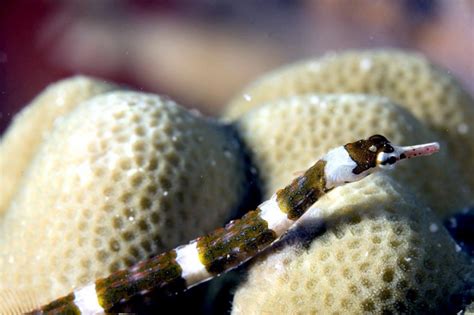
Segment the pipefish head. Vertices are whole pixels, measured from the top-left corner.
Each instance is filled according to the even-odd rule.
[[[419,156],[426,156],[439,151],[439,143],[430,143],[406,147],[393,145],[387,138],[381,135],[375,135],[365,139],[359,140],[330,150],[322,159],[326,162],[324,170],[326,185],[325,189],[330,189],[351,182],[357,181],[378,170],[393,167],[398,161]]]
[[[393,168],[396,163],[401,160],[421,156],[427,156],[439,151],[439,144],[436,142],[410,146],[399,146],[391,144],[387,138],[381,135],[374,135],[366,139],[347,144],[344,146],[353,161],[355,162],[356,166],[353,170],[353,173],[357,175],[365,173],[371,173],[379,169]]]

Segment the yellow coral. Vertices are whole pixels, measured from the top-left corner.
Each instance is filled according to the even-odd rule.
[[[294,176],[295,171],[304,170],[327,151],[333,147],[378,133],[386,135],[393,143],[404,145],[434,141],[437,137],[405,110],[383,97],[352,94],[336,94],[334,95],[317,95],[295,96],[270,102],[242,116],[236,123],[243,140],[250,149],[265,186],[265,197],[269,197],[278,189],[285,186]],[[445,151],[428,158],[401,163],[391,174],[409,188],[420,193],[421,197],[443,217],[460,209],[472,200],[469,194],[459,188],[462,184],[458,170],[449,160]]]
[[[62,116],[74,109],[81,102],[96,95],[115,89],[113,85],[97,80],[81,76],[77,76],[54,83],[47,88],[16,116],[12,124],[3,136],[0,142],[0,183],[2,183],[2,191],[0,195],[0,214],[8,207],[11,199],[17,190],[26,169],[42,141],[47,138],[55,123],[59,122]]]
[[[302,314],[427,313],[440,312],[447,307],[451,297],[462,290],[463,282],[462,275],[469,267],[464,256],[456,250],[456,245],[436,217],[393,181],[382,173],[369,178],[337,188],[326,195],[313,207],[296,230],[287,236],[288,243],[278,251],[261,258],[250,269],[248,279],[237,291],[233,305],[233,314]],[[312,234],[306,247],[294,241],[294,235],[302,235],[308,240],[307,231]]]
[[[472,160],[474,153],[474,100],[451,76],[433,65],[420,55],[393,50],[376,50],[372,51],[355,51],[336,54],[329,54],[321,58],[297,63],[275,71],[256,81],[241,92],[230,104],[225,114],[227,118],[235,119],[250,109],[268,101],[285,96],[308,93],[362,93],[386,96],[405,107],[441,137],[449,148],[450,153],[462,166],[464,179],[474,190],[474,164]]]
[[[241,201],[244,188],[244,165],[239,145],[230,133],[221,125],[185,110],[172,101],[149,94],[128,92],[116,92],[96,97],[80,105],[59,123],[44,142],[31,166],[21,190],[5,214],[0,227],[0,289],[13,288],[35,292],[42,302],[65,294],[74,287],[87,283],[198,236],[224,223],[230,213]]]

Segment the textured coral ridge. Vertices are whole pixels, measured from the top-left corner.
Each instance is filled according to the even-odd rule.
[[[299,228],[307,226],[306,232],[320,234],[316,237],[309,237],[309,243],[295,242],[306,246],[284,246],[279,250],[259,259],[250,269],[248,279],[236,292],[233,305],[233,314],[342,314],[441,313],[448,310],[449,304],[462,289],[464,284],[462,277],[471,266],[467,265],[465,258],[456,249],[456,245],[431,211],[419,203],[395,182],[382,173],[336,189],[323,198],[312,208]],[[303,231],[294,235],[304,235]]]
[[[16,116],[12,124],[0,141],[0,183],[2,183],[2,190],[0,196],[0,213],[2,213],[8,206],[20,183],[26,169],[43,139],[47,138],[54,125],[60,121],[61,117],[69,112],[83,101],[96,95],[115,89],[113,85],[97,80],[81,76],[76,76],[50,85]]]
[[[170,100],[149,94],[129,92],[115,92],[96,97],[80,105],[57,124],[31,164],[23,186],[0,222],[0,290],[6,288],[32,292],[43,302],[67,293],[71,289],[164,250],[186,242],[224,223],[230,212],[240,203],[244,189],[244,166],[238,141],[222,125],[185,110]]]
[[[474,100],[450,75],[434,66],[421,55],[392,50],[376,50],[374,51],[355,51],[336,54],[329,54],[321,58],[294,64],[272,72],[251,84],[230,103],[225,115],[229,118],[234,119],[263,102],[277,99],[284,96],[312,93],[361,93],[386,96],[405,107],[443,139],[448,146],[451,155],[463,166],[465,181],[474,189],[474,164],[472,160],[474,153]]]
[[[244,141],[251,150],[257,167],[266,186],[264,190],[267,198],[278,189],[285,186],[293,178],[296,171],[305,170],[319,157],[336,145],[349,142],[379,133],[385,135],[394,143],[404,145],[434,141],[437,137],[408,112],[384,97],[356,94],[336,94],[332,95],[309,95],[288,97],[267,103],[242,116],[236,123]],[[449,162],[447,152],[442,150],[439,154],[426,158],[402,162],[389,174],[413,191],[443,217],[457,211],[469,202],[469,196],[466,191],[460,189],[463,185],[455,164]]]

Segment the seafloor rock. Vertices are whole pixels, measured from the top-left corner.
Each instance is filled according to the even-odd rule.
[[[474,154],[474,100],[451,75],[434,66],[421,55],[392,50],[375,50],[373,51],[358,51],[327,55],[321,58],[297,63],[269,73],[246,88],[231,102],[225,114],[227,118],[234,119],[263,102],[277,99],[285,96],[309,93],[362,93],[386,96],[405,107],[424,123],[436,132],[448,146],[450,155],[461,164],[464,170],[462,175],[467,183],[474,189],[474,163],[472,158]]]
[[[9,128],[3,136],[0,142],[0,181],[1,185],[0,202],[0,213],[2,213],[9,205],[11,199],[16,192],[26,169],[42,141],[48,137],[50,132],[53,128],[54,124],[59,123],[63,116],[76,107],[79,103],[96,95],[115,89],[116,87],[105,82],[81,76],[77,76],[52,84],[40,94],[26,107],[17,115]]]
[[[272,101],[242,116],[236,123],[242,138],[253,154],[254,162],[260,172],[260,176],[265,186],[265,197],[269,197],[278,189],[290,182],[295,172],[307,169],[312,163],[333,147],[378,133],[385,135],[395,144],[406,145],[435,141],[437,137],[408,112],[384,97],[353,94],[335,94],[333,95],[315,95],[295,96]],[[443,218],[468,204],[471,197],[466,190],[459,188],[464,186],[455,162],[451,162],[444,148],[446,143],[442,143],[442,151],[434,156],[399,163],[391,175],[415,192]]]
[[[335,189],[322,198],[304,218],[303,223],[289,233],[276,250],[258,259],[249,271],[248,280],[237,290],[233,304],[233,314],[373,314],[398,313],[408,314],[442,313],[451,309],[453,303],[466,287],[463,277],[472,267],[433,213],[384,174],[377,174],[370,178]]]
[[[31,165],[21,189],[0,222],[0,289],[15,289],[35,295],[44,303],[86,283],[196,237],[223,224],[230,213],[243,200],[245,168],[239,144],[232,133],[219,124],[185,110],[172,101],[149,94],[129,92],[116,92],[99,96],[83,103],[58,123],[42,145]]]

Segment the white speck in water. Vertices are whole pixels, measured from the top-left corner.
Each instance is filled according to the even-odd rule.
[[[79,178],[79,179],[81,186],[85,186],[89,183],[90,183],[93,177],[93,172],[90,166],[87,162],[82,162],[76,169],[76,173]]]
[[[248,101],[248,102],[252,100],[252,96],[248,94],[244,94],[243,96],[246,101]]]
[[[190,111],[192,115],[199,117],[203,116],[202,115],[202,113],[197,109],[192,109],[188,110]]]
[[[106,156],[107,166],[109,170],[112,170],[116,168],[118,164],[120,159],[119,155],[111,151],[109,151]]]
[[[163,191],[162,195],[163,193],[163,196],[168,196],[169,192],[167,191]]]
[[[232,155],[230,151],[229,150],[225,150],[224,153],[225,157],[230,159],[231,157],[232,159]]]
[[[320,64],[317,62],[313,62],[308,65],[308,69],[311,71],[319,71],[320,69]]]
[[[438,231],[439,229],[438,225],[435,223],[431,223],[429,227],[430,232],[434,233]]]
[[[216,164],[217,164],[215,160],[211,160],[210,162],[211,166],[216,166]]]
[[[458,226],[456,218],[451,218],[449,219],[450,227],[455,228]]]
[[[130,221],[134,221],[135,219],[133,216],[129,216],[128,219]]]
[[[54,119],[53,124],[55,127],[61,125],[64,120],[64,118],[62,117],[56,117],[58,118]]]
[[[460,252],[462,250],[461,246],[460,246],[457,244],[455,244],[455,250],[456,252]]]
[[[368,257],[369,254],[367,250],[364,255],[366,257]]]
[[[341,102],[345,102],[352,101],[352,95],[350,96],[346,94],[342,94],[340,97]]]
[[[65,102],[65,101],[64,97],[58,97],[56,100],[56,104],[59,108],[60,107],[64,106]]]
[[[362,70],[367,71],[371,69],[373,64],[372,65],[372,60],[368,58],[364,58],[360,61],[359,65]]]
[[[282,263],[277,263],[273,264],[273,269],[277,271],[278,272],[282,273],[284,272],[286,268],[285,267]]]
[[[177,136],[172,136],[172,138],[171,138],[173,142],[175,142],[179,139],[178,138]]]
[[[299,99],[295,97],[292,97],[290,100],[290,106],[298,106],[300,103]]]
[[[408,262],[409,262],[413,259],[410,257],[405,257],[404,260]]]
[[[457,130],[459,134],[467,134],[469,131],[469,127],[466,123],[462,123],[457,126]]]
[[[317,96],[313,95],[312,94],[309,98],[310,103],[313,104],[319,104],[320,100],[321,99]]]

